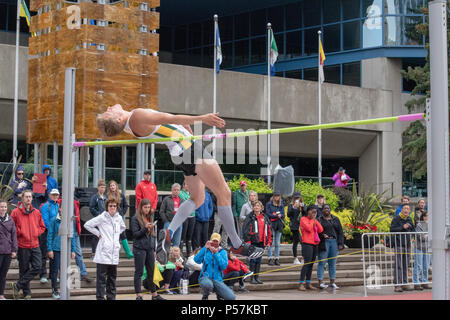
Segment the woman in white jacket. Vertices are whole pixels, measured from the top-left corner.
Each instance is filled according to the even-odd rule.
[[[85,223],[85,229],[97,236],[99,240],[93,261],[97,264],[96,295],[97,300],[104,300],[105,292],[105,286],[107,300],[115,300],[116,292],[116,286],[117,266],[119,263],[120,241],[120,235],[126,228],[122,218],[117,209],[118,204],[115,199],[111,198],[106,201],[105,207],[107,211],[92,219]]]

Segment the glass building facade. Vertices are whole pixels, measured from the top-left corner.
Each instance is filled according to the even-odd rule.
[[[276,69],[278,76],[309,80],[317,80],[318,29],[322,31],[324,49],[328,61],[325,61],[325,78],[327,82],[350,85],[360,86],[362,54],[357,53],[373,49],[392,48],[402,49],[413,48],[424,48],[424,38],[415,31],[415,26],[424,21],[424,16],[420,8],[426,4],[426,0],[304,0],[276,6],[219,17],[219,26],[223,57],[222,68],[232,70],[262,74],[266,73],[267,32],[266,25],[271,22],[279,53]],[[213,44],[214,40],[212,19],[203,20],[176,26],[162,26],[161,33],[161,51],[168,51],[172,53],[172,63],[213,68]],[[405,57],[409,57],[405,50]]]

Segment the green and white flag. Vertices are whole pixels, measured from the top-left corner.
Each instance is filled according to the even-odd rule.
[[[276,44],[272,29],[270,31],[270,38],[271,43],[270,48],[270,70],[271,76],[274,76],[275,74],[275,62],[277,61],[278,53],[277,45]]]

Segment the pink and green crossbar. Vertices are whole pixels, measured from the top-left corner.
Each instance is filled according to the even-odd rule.
[[[183,137],[169,138],[143,139],[124,140],[102,141],[74,142],[73,147],[88,147],[98,145],[103,145],[107,146],[116,145],[126,145],[142,143],[150,143],[187,140],[207,140],[223,138],[231,138],[249,136],[260,135],[277,134],[298,132],[311,131],[322,129],[328,129],[355,126],[393,122],[405,122],[425,119],[425,113],[417,113],[415,114],[411,114],[388,117],[352,121],[340,122],[317,125],[312,125],[274,129],[266,129],[253,131],[243,132],[224,133],[212,135],[200,135]]]

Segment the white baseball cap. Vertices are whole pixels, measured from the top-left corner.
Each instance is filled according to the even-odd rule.
[[[51,194],[55,194],[59,195],[60,194],[58,189],[54,188],[56,189],[52,189],[50,193]]]

